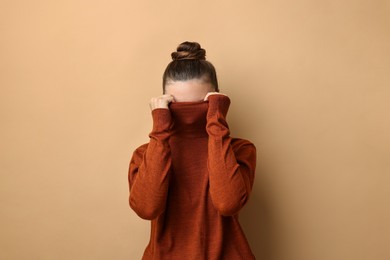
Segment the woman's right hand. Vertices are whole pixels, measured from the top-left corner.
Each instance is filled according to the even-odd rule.
[[[169,94],[167,94],[160,96],[151,98],[150,102],[149,103],[150,109],[153,110],[157,108],[160,108],[169,109],[168,104],[174,100],[173,96]]]

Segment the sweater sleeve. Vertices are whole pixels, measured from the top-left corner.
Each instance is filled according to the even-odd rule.
[[[129,189],[129,205],[141,218],[151,220],[156,218],[164,211],[167,197],[169,180],[169,175],[171,164],[171,158],[169,142],[170,132],[170,127],[172,122],[170,110],[162,108],[152,109],[153,128],[149,135],[150,139],[149,143],[139,147],[134,151],[130,161],[128,173]]]
[[[241,208],[245,205],[249,197],[253,185],[256,163],[256,147],[250,142],[243,139],[233,149],[232,140],[226,119],[226,116],[230,103],[229,97],[222,95],[211,95],[208,97],[209,105],[206,129],[209,135],[208,148],[208,163],[210,190],[211,199],[215,207],[221,215],[229,216],[237,214]]]

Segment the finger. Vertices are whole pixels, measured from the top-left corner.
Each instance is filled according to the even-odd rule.
[[[170,94],[165,94],[160,97],[162,98],[169,98],[173,96]]]
[[[219,92],[208,92],[205,97],[204,100],[206,101],[210,95],[212,95],[217,93]]]
[[[174,100],[174,97],[170,95],[171,96],[167,97],[168,102],[170,102]]]

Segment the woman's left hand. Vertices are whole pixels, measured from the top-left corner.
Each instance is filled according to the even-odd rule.
[[[204,100],[205,101],[209,99],[207,98],[211,95],[222,95],[226,96],[228,95],[218,92],[208,92],[205,97]]]

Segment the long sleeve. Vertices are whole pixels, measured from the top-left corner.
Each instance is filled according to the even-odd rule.
[[[209,135],[208,148],[208,163],[210,190],[211,198],[215,208],[219,211],[220,214],[228,216],[237,214],[242,207],[246,204],[252,189],[254,179],[256,163],[256,147],[249,141],[242,139],[238,142],[233,144],[229,129],[226,120],[226,116],[230,103],[229,97],[222,95],[211,95],[208,97],[209,103],[209,107],[207,115],[207,122],[206,129]]]
[[[170,128],[172,123],[171,112],[167,109],[160,108],[152,110],[153,128],[149,134],[150,142],[139,147],[134,151],[130,161],[128,174],[129,188],[129,202],[130,206],[141,218],[150,220],[158,217],[165,209],[169,180],[169,175],[171,164],[171,153],[169,144]]]

